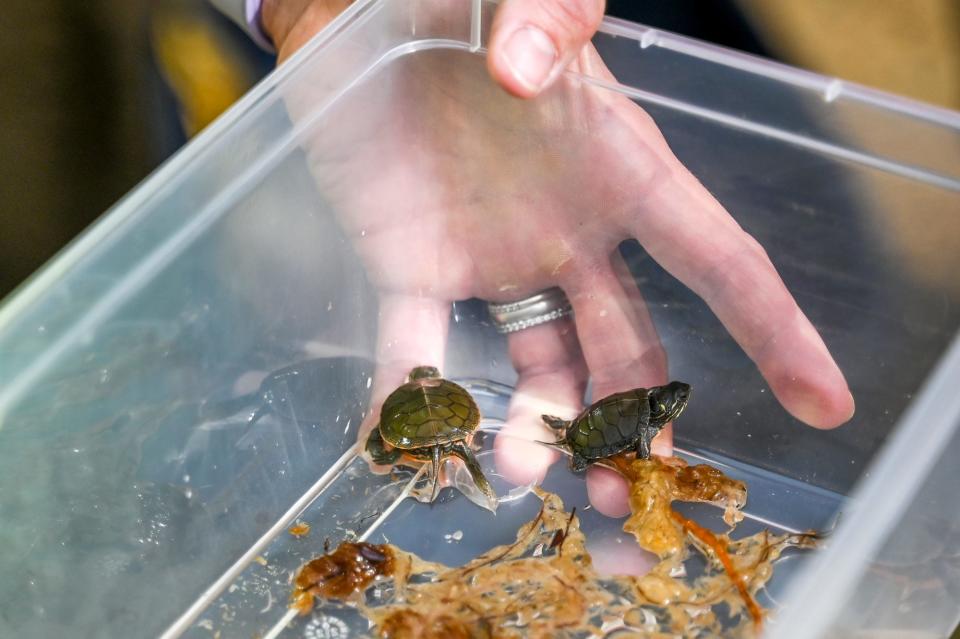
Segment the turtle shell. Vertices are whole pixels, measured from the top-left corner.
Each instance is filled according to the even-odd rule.
[[[575,452],[586,459],[599,459],[614,455],[634,446],[649,426],[650,409],[647,389],[639,388],[608,396],[592,404],[570,423],[565,434],[566,444]]]
[[[479,424],[480,416],[477,404],[466,390],[454,382],[440,378],[425,378],[413,380],[399,387],[388,396],[381,409],[380,432],[383,439],[392,446],[403,449],[413,449],[450,443],[463,440],[473,433]]]

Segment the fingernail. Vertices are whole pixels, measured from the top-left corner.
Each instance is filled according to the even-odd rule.
[[[856,411],[856,403],[854,398],[852,394],[848,391],[847,396],[848,394],[848,399],[850,407],[844,422],[848,421],[853,418]]]
[[[504,47],[504,53],[506,61],[515,79],[533,92],[538,92],[548,79],[558,57],[557,51],[551,39],[539,28],[532,26],[525,26],[515,31],[508,39]]]

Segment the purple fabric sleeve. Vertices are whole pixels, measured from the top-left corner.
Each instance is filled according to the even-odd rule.
[[[215,7],[240,26],[251,38],[257,45],[266,50],[273,52],[274,48],[269,38],[263,29],[261,21],[261,10],[262,0],[210,0]]]
[[[264,32],[261,21],[261,10],[262,0],[245,0],[245,18],[247,27],[247,31],[255,42],[261,47],[270,51],[274,51],[273,45],[266,33]]]

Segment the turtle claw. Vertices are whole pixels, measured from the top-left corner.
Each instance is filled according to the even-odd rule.
[[[478,461],[469,447],[460,443],[451,447],[451,454],[461,459],[464,463],[469,473],[474,485],[486,498],[487,504],[484,506],[495,513],[499,503],[499,499],[483,473]],[[461,487],[461,492],[467,493]],[[475,499],[471,498],[471,500],[477,503]]]
[[[435,446],[432,450],[431,463],[432,461],[432,468],[433,486],[430,500],[431,504],[435,501],[439,493],[440,487],[439,483],[440,461],[440,448]]]

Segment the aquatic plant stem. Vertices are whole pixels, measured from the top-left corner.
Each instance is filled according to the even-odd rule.
[[[729,578],[738,591],[752,617],[758,636],[762,628],[763,615],[761,609],[752,596],[743,577],[735,567],[725,546],[712,531],[685,517],[676,511],[671,509],[671,516],[682,528],[684,532],[695,537],[707,546],[711,548],[726,571]]]

